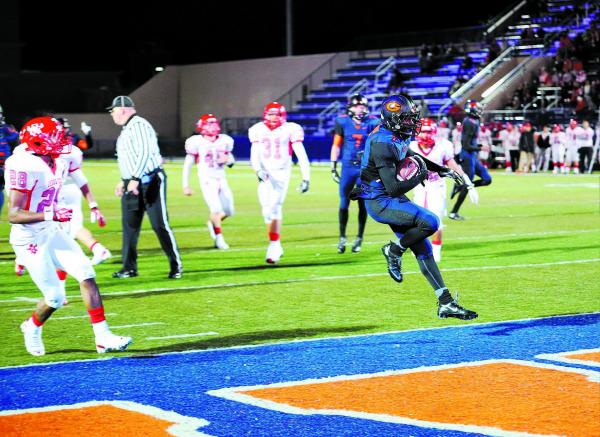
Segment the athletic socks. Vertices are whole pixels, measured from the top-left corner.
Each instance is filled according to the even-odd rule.
[[[446,288],[445,284],[436,262],[435,261],[433,256],[429,256],[423,259],[417,258],[418,263],[421,271],[430,284],[434,290],[440,290]]]
[[[348,209],[344,209],[340,208],[338,213],[339,219],[339,235],[342,236],[346,236],[346,229],[348,221]]]
[[[279,233],[269,232],[269,239],[271,242],[275,242],[279,240],[280,239],[280,235]]]

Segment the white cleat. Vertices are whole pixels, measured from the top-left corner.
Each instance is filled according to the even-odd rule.
[[[31,355],[36,356],[40,356],[45,355],[45,348],[42,339],[42,327],[38,327],[28,320],[20,324],[20,328],[24,336],[25,345],[26,349]]]
[[[110,251],[108,249],[104,248],[105,249],[96,253],[95,253],[91,260],[92,265],[97,265],[109,259],[112,255]]]
[[[223,237],[222,234],[217,234],[215,240],[215,247],[222,250],[226,250],[230,247],[226,242]]]
[[[274,264],[278,262],[283,255],[283,250],[280,241],[270,242],[267,250],[266,257],[266,262],[270,264]]]
[[[207,227],[211,238],[214,240],[216,239],[216,234],[214,230],[214,227],[211,221],[209,220],[207,223]]]
[[[99,354],[114,351],[124,351],[133,341],[131,337],[126,337],[114,335],[113,333],[107,332],[100,336],[96,337],[96,349]]]

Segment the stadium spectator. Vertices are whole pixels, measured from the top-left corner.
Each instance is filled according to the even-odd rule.
[[[117,336],[111,332],[106,321],[102,299],[96,282],[94,269],[79,245],[57,225],[71,220],[72,210],[56,206],[54,200],[59,192],[68,169],[68,163],[56,157],[68,150],[71,146],[59,121],[50,117],[39,117],[27,121],[20,133],[20,138],[25,147],[6,161],[6,169],[9,174],[10,204],[8,217],[11,224],[10,242],[17,257],[27,268],[32,279],[44,296],[30,317],[21,324],[26,349],[31,355],[40,356],[46,354],[42,336],[42,327],[51,315],[64,304],[66,296],[56,273],[56,269],[67,272],[79,282],[83,301],[89,315],[95,337],[96,351],[100,353],[125,350],[132,341],[130,337]]]
[[[402,92],[403,86],[404,88],[404,83],[405,77],[401,70],[400,65],[395,65],[392,74],[390,81],[386,89],[386,93],[389,95],[398,93]]]
[[[0,216],[1,214],[4,202],[4,190],[5,182],[4,169],[5,161],[10,157],[12,148],[11,144],[17,141],[18,133],[12,125],[7,124],[3,112],[2,106],[0,106]]]
[[[309,191],[310,171],[310,164],[303,144],[304,138],[304,130],[300,125],[286,121],[287,112],[284,106],[277,102],[271,102],[264,107],[263,114],[263,121],[257,123],[250,127],[248,134],[251,145],[251,165],[258,179],[258,195],[262,210],[264,221],[267,227],[269,242],[265,258],[266,262],[270,264],[277,263],[283,255],[283,251],[280,239],[283,215],[282,208],[288,189],[291,175],[292,151],[296,154],[302,175],[302,181],[298,189],[302,193]]]
[[[193,192],[189,185],[189,172],[193,165],[197,164],[197,172],[203,196],[209,210],[209,218],[207,225],[210,235],[214,242],[214,246],[218,249],[225,250],[230,249],[222,234],[222,222],[234,214],[234,199],[225,174],[225,166],[232,167],[235,161],[232,151],[234,146],[234,138],[222,133],[219,121],[213,114],[203,114],[196,124],[196,135],[189,137],[185,143],[186,155],[182,171],[182,186],[184,195],[191,196]]]
[[[519,141],[519,152],[520,150],[519,166],[517,172],[524,173],[535,171],[534,155],[535,151],[534,133],[531,122],[525,122],[522,127],[521,135]]]
[[[410,248],[416,257],[422,273],[427,279],[434,291],[438,300],[438,317],[442,318],[453,317],[465,320],[476,318],[477,313],[460,306],[447,288],[432,253],[431,245],[427,238],[439,229],[439,221],[434,213],[413,203],[406,197],[406,193],[428,177],[428,170],[435,172],[442,177],[447,176],[462,180],[458,174],[449,168],[438,165],[416,154],[408,147],[413,136],[420,127],[419,114],[415,103],[406,94],[386,98],[382,103],[381,116],[382,122],[378,130],[371,134],[368,139],[361,165],[361,184],[359,190],[354,191],[355,195],[365,200],[365,206],[370,216],[378,222],[389,226],[398,239],[383,246],[382,251],[386,259],[390,277],[397,282],[403,282],[402,263],[402,255]],[[406,180],[399,180],[397,173],[398,164],[411,156],[418,156],[419,165],[415,176]]]
[[[583,173],[592,165],[594,130],[590,126],[589,120],[583,120],[581,129],[578,133],[577,139],[580,165]]]
[[[112,274],[114,278],[128,278],[138,276],[137,265],[137,245],[144,213],[147,212],[153,229],[159,240],[162,248],[169,260],[170,268],[168,278],[175,279],[181,278],[183,269],[174,234],[169,224],[166,206],[167,178],[162,166],[162,160],[155,131],[149,122],[137,114],[133,100],[127,96],[114,97],[112,104],[108,108],[114,123],[122,127],[116,146],[117,157],[121,178],[115,189],[115,194],[121,198],[122,220],[122,269]]]

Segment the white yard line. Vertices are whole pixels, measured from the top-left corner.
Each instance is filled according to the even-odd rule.
[[[88,318],[91,316],[87,315],[82,315],[80,316],[67,316],[57,317],[53,317],[50,319],[48,320],[64,320],[71,319]],[[116,313],[106,313],[105,316],[114,316],[119,315]]]
[[[158,325],[162,325],[165,323],[163,322],[148,322],[146,323],[132,324],[115,326],[111,325],[110,328],[111,329],[129,328],[136,327],[149,326]]]
[[[143,294],[155,292],[195,290],[227,288],[247,286],[268,285],[291,283],[310,282],[318,281],[351,279],[372,277],[387,276],[388,273],[380,273],[359,274],[347,275],[325,276],[306,278],[287,279],[268,281],[254,281],[235,283],[228,283],[174,287],[168,287],[145,289],[111,292],[110,291],[102,292],[102,296],[117,296]],[[470,267],[448,268],[439,269],[443,272],[478,271],[493,270],[529,268],[535,268],[562,265],[583,264],[599,262],[600,258],[587,259],[538,263]],[[22,301],[22,298],[16,297],[12,299],[0,300],[0,304],[5,303],[12,303]],[[402,274],[409,275],[420,273],[420,271],[408,271]],[[66,296],[70,299],[77,299],[79,296],[72,296]]]
[[[190,334],[184,334],[167,336],[155,337],[146,337],[145,340],[157,340],[170,339],[183,338],[196,337],[200,337],[214,335],[220,335],[216,332],[211,331],[209,332]]]

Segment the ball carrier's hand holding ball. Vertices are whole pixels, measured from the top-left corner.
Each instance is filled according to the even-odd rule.
[[[428,173],[426,164],[419,155],[407,157],[398,163],[396,172],[398,180],[403,181],[408,181],[416,178],[420,182],[424,181],[427,177]]]

